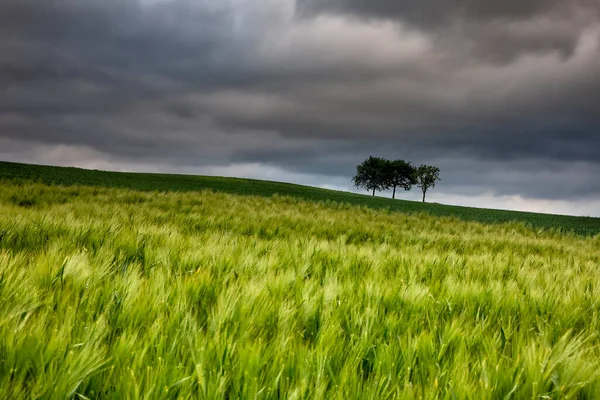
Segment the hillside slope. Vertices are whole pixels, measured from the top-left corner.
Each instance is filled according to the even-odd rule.
[[[78,398],[335,399],[450,398],[467,399],[536,398],[596,398],[600,392],[600,302],[600,238],[530,230],[521,224],[488,225],[448,218],[395,213],[341,203],[305,201],[293,196],[244,196],[209,192],[150,192],[86,186],[56,187],[5,182],[0,185],[0,398]]]
[[[83,185],[113,188],[126,188],[145,191],[167,191],[180,192],[210,190],[233,194],[267,196],[276,194],[314,201],[337,202],[364,206],[375,209],[387,209],[393,212],[416,213],[424,212],[436,216],[448,216],[473,221],[488,223],[521,222],[538,229],[554,229],[584,235],[594,235],[600,233],[600,218],[567,216],[499,210],[452,206],[391,199],[284,183],[248,179],[187,175],[134,173],[112,172],[71,168],[0,162],[0,179],[15,182],[23,182],[32,181],[55,185]]]

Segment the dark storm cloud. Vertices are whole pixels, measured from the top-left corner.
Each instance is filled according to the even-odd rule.
[[[597,22],[600,11],[600,4],[595,0],[505,0],[474,1],[468,0],[425,0],[416,2],[405,0],[298,0],[298,8],[301,15],[314,16],[323,13],[346,15],[361,19],[374,20],[391,20],[400,21],[412,27],[429,32],[443,45],[465,46],[492,60],[505,61],[526,52],[555,51],[566,57],[574,52],[580,33],[590,24]]]
[[[570,9],[564,5],[568,2],[561,0],[491,0],[483,2],[464,0],[447,1],[443,0],[423,0],[418,3],[404,0],[299,0],[300,10],[311,11],[327,11],[337,13],[346,13],[364,17],[389,18],[402,18],[420,25],[438,25],[461,18],[488,20],[507,19],[526,19],[536,15],[544,15]],[[572,6],[594,5],[593,0],[572,0],[567,3]]]
[[[598,1],[468,1],[300,0],[296,4],[291,0],[139,0],[4,0],[0,5],[0,140],[13,153],[59,146],[63,155],[67,151],[135,163],[181,166],[245,165],[255,163],[315,176],[349,178],[358,162],[370,154],[433,163],[442,167],[446,192],[476,194],[490,192],[545,198],[575,198],[600,196],[600,144],[600,29]]]

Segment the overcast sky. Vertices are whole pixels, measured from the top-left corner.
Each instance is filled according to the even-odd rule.
[[[0,0],[0,159],[5,160],[117,170],[178,172],[253,177],[349,190],[356,164],[371,155],[438,165],[443,179],[428,197],[432,201],[451,204],[600,216],[600,0],[43,0]],[[419,199],[416,188],[400,198]]]

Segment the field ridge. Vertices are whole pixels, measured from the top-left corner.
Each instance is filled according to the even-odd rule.
[[[277,195],[291,196],[305,200],[342,203],[411,214],[426,213],[433,216],[456,217],[466,221],[489,223],[521,222],[536,229],[553,230],[587,236],[592,236],[600,233],[600,218],[561,215],[492,209],[455,206],[433,203],[427,203],[405,200],[393,200],[389,198],[372,196],[287,183],[251,179],[193,175],[103,171],[69,167],[63,167],[5,162],[0,161],[0,179],[12,182],[37,182],[52,185],[68,186],[79,185],[114,188],[126,188],[143,191],[158,191],[181,192],[208,190],[240,195],[270,196]]]

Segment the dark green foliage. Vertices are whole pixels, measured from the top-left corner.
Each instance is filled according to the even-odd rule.
[[[393,192],[392,199],[395,199],[396,188],[398,187],[408,191],[413,185],[417,183],[416,176],[416,170],[412,166],[410,162],[398,159],[399,160],[386,161],[385,166],[385,175],[387,183],[387,186],[393,188]]]
[[[50,185],[69,186],[81,185],[114,188],[126,188],[143,191],[170,192],[183,192],[209,190],[233,194],[271,197],[278,194],[293,197],[297,199],[324,202],[331,208],[342,209],[355,205],[359,205],[374,209],[387,209],[391,212],[411,213],[425,213],[435,216],[445,216],[456,217],[464,220],[490,223],[521,222],[538,229],[551,229],[591,236],[600,233],[600,218],[580,217],[452,206],[391,199],[380,197],[373,197],[350,193],[284,183],[246,179],[203,176],[111,172],[102,171],[0,162],[0,186],[3,179],[11,184],[38,182]],[[30,192],[30,188],[24,184],[22,198],[42,202],[38,206],[64,203],[67,199],[64,194],[57,192],[40,200],[40,196]],[[10,234],[4,234],[5,240],[10,240]],[[202,229],[202,223],[195,228]]]
[[[357,171],[353,179],[354,186],[358,188],[363,188],[371,192],[372,190],[372,195],[375,196],[375,191],[385,190],[389,188],[390,183],[387,174],[387,165],[388,161],[378,157],[374,157],[370,156],[369,158],[357,166]]]
[[[438,167],[426,165],[422,165],[415,170],[416,179],[416,183],[419,188],[421,188],[423,195],[422,201],[425,202],[425,197],[426,193],[429,188],[435,188],[436,182],[440,180],[440,176],[439,175],[440,171]]]

